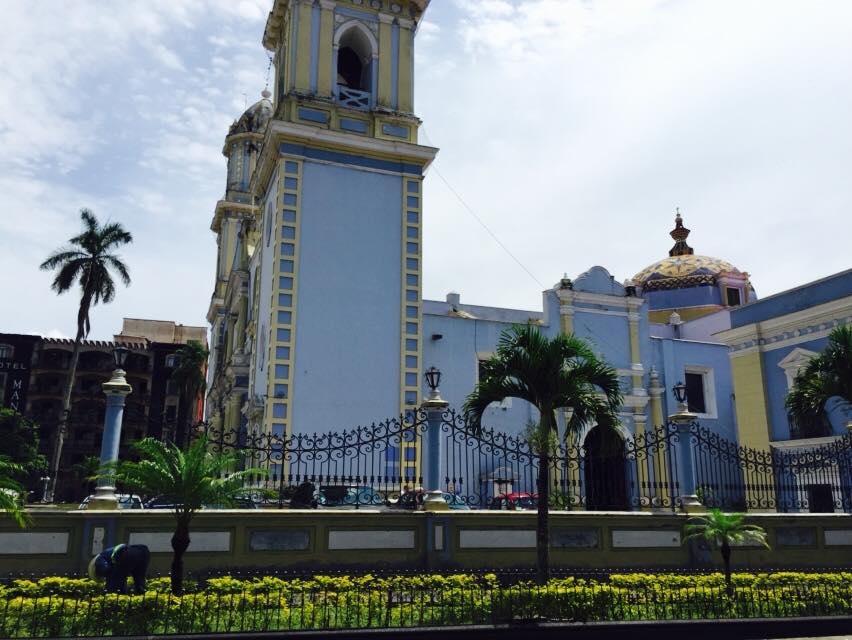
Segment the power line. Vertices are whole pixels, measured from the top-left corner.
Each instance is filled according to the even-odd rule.
[[[536,282],[542,289],[548,288],[539,281],[536,277],[507,247],[466,202],[437,168],[433,162],[431,168],[465,209],[520,268]],[[430,145],[435,146],[422,125],[421,130],[426,140]]]

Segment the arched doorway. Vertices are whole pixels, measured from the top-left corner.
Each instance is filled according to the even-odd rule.
[[[624,442],[615,429],[603,429],[596,426],[586,436],[584,444],[584,478],[586,494],[586,510],[628,510],[628,495],[625,468]]]

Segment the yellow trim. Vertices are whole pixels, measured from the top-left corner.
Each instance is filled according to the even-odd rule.
[[[637,479],[641,496],[646,491],[651,474],[648,467],[652,467],[654,459],[648,449],[645,449],[648,455],[643,458],[636,456],[637,470]],[[635,438],[641,443],[645,443],[646,427],[646,421],[644,413],[636,412],[633,417],[634,423]],[[651,504],[646,505],[640,505],[641,510],[651,510]]]
[[[333,28],[334,24],[334,13],[332,9],[321,8],[318,65],[317,95],[328,97],[333,95],[332,74]]]
[[[294,363],[296,335],[298,280],[300,245],[299,241],[300,233],[303,169],[303,161],[297,157],[281,155],[276,178],[279,184],[273,233],[270,248],[274,242],[273,275],[268,361],[267,370],[267,400],[265,404],[264,419],[265,432],[272,433],[272,424],[284,424],[284,436],[292,434],[292,420]],[[284,404],[287,417],[275,419],[272,407],[276,404]],[[275,398],[275,384],[287,384],[287,398]],[[279,281],[282,276],[292,278],[293,285],[291,290],[281,290]],[[281,260],[290,260],[294,263],[292,273],[281,272]],[[275,373],[277,366],[288,366],[286,378],[277,379]],[[289,341],[278,341],[278,329],[290,330]],[[278,323],[278,312],[290,312],[290,323]],[[290,349],[287,358],[277,358],[277,347],[286,347]],[[295,211],[295,221],[285,221],[283,213],[285,209]],[[285,243],[294,245],[293,255],[283,255],[282,247]],[[294,229],[294,238],[283,238],[282,231],[285,227]],[[296,195],[296,206],[284,204],[286,195]],[[290,295],[290,305],[279,304],[279,294]],[[296,188],[287,188],[287,178],[296,180]],[[287,172],[287,163],[295,164],[295,172]],[[286,469],[282,467],[282,473],[286,473]]]
[[[312,50],[311,52],[312,11],[309,5],[302,4],[299,9],[297,52],[296,57],[296,73],[295,90],[307,93],[310,89],[310,71]]]
[[[411,66],[412,49],[411,29],[401,26],[399,32],[399,39],[398,92],[398,106],[400,111],[407,113],[413,112],[413,99]]]
[[[416,411],[421,402],[421,392],[420,373],[422,369],[422,333],[423,329],[422,314],[422,199],[422,177],[403,174],[402,179],[401,226],[401,333],[400,354],[400,412]],[[416,454],[411,464],[407,464],[405,451],[420,444],[416,441],[411,443],[404,443],[400,452],[400,474],[404,481],[407,477],[405,471],[409,468],[413,469],[413,478],[419,477],[419,472]],[[407,333],[407,324],[415,324],[417,333],[413,335]],[[408,206],[408,196],[417,197],[416,206]],[[416,318],[408,317],[407,308],[416,308]],[[408,192],[409,183],[417,183],[417,192]],[[416,268],[409,268],[407,263],[408,259],[416,260]],[[413,349],[408,349],[408,340],[415,340],[417,346]],[[416,284],[408,285],[408,276],[416,276]],[[415,357],[414,366],[408,366],[406,361],[408,357]],[[414,375],[413,384],[406,384],[406,375]],[[406,394],[413,394],[414,403],[406,403]],[[408,228],[414,229],[417,234],[413,237],[408,237]],[[409,213],[416,214],[416,223],[408,220]],[[409,251],[408,243],[416,243],[416,250]],[[414,301],[408,301],[408,292],[413,292]]]
[[[717,312],[725,307],[719,305],[710,306],[666,309],[649,311],[648,316],[650,322],[660,324],[666,324],[673,312],[677,312],[683,321],[690,321]]]
[[[628,318],[629,330],[629,336],[631,356],[631,364],[641,364],[639,333],[639,322],[638,318]],[[632,379],[633,388],[641,388],[643,385],[642,375],[637,372],[633,374]]]
[[[391,103],[391,87],[392,57],[389,53],[391,49],[392,35],[391,24],[382,21],[379,25],[379,50],[380,54],[379,59],[378,94],[378,105],[386,107],[390,107]]]
[[[739,443],[744,446],[765,450],[769,449],[769,424],[766,405],[762,357],[760,352],[755,351],[742,355],[732,355],[730,359],[731,363],[732,379],[735,393]]]

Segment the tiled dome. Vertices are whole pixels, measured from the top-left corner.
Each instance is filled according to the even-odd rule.
[[[669,257],[652,264],[635,275],[633,281],[645,291],[676,289],[715,284],[719,275],[745,275],[741,271],[728,262],[714,257],[695,255],[692,248],[685,241],[691,231],[683,226],[682,218],[678,212],[675,221],[676,226],[670,235],[677,242],[669,253]]]
[[[250,106],[231,126],[228,134],[229,136],[241,133],[263,133],[267,125],[273,114],[273,105],[270,99],[270,91],[264,90],[262,99]]]

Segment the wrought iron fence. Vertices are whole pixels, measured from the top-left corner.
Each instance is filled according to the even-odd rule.
[[[164,591],[150,591],[134,597],[112,594],[87,596],[54,594],[38,598],[6,593],[0,599],[0,634],[6,638],[140,636],[176,634],[314,630],[393,629],[543,622],[576,623],[622,621],[703,620],[848,616],[852,590],[848,581],[816,582],[809,584],[754,584],[736,587],[730,594],[722,585],[694,584],[686,588],[663,588],[651,582],[624,586],[578,580],[558,580],[541,587],[529,582],[503,586],[491,581],[429,580],[427,575],[420,586],[403,582],[381,586],[348,582],[347,586],[328,584],[237,583],[176,597]]]
[[[549,505],[551,509],[625,510],[649,508],[675,509],[679,489],[677,457],[668,453],[679,436],[673,425],[666,425],[624,440],[616,433],[593,429],[586,434],[583,442],[569,440],[556,443],[547,456]],[[538,480],[541,458],[538,449],[525,438],[485,429],[473,434],[460,414],[448,410],[441,424],[445,454],[444,479],[446,491],[460,495],[468,505],[478,508],[509,508],[535,505],[539,495]]]
[[[328,433],[284,435],[215,429],[205,424],[197,432],[206,434],[214,450],[237,453],[240,467],[260,469],[246,484],[256,499],[277,506],[372,507],[416,508],[423,489],[441,488],[452,508],[535,508],[541,492],[538,485],[541,456],[535,445],[523,437],[488,429],[472,431],[460,413],[445,411],[430,437],[427,413],[416,412],[365,427]],[[852,434],[817,448],[764,451],[741,446],[697,424],[667,424],[631,435],[595,427],[578,438],[555,442],[547,458],[547,485],[551,510],[626,511],[644,509],[677,510],[684,496],[695,494],[704,505],[729,510],[828,511],[852,512]],[[427,449],[440,448],[438,479],[426,477]]]
[[[334,432],[285,436],[273,433],[252,433],[245,431],[223,430],[204,425],[195,431],[206,435],[213,450],[238,454],[241,468],[261,470],[249,478],[247,488],[256,501],[276,505],[339,507],[382,506],[423,485],[422,442],[426,427],[425,413],[416,412],[368,426]]]
[[[852,512],[852,435],[843,436],[830,443],[814,447],[763,450],[746,447],[725,439],[697,424],[691,424],[689,430],[690,448],[694,457],[696,493],[704,505],[729,510],[776,510],[782,512]]]

